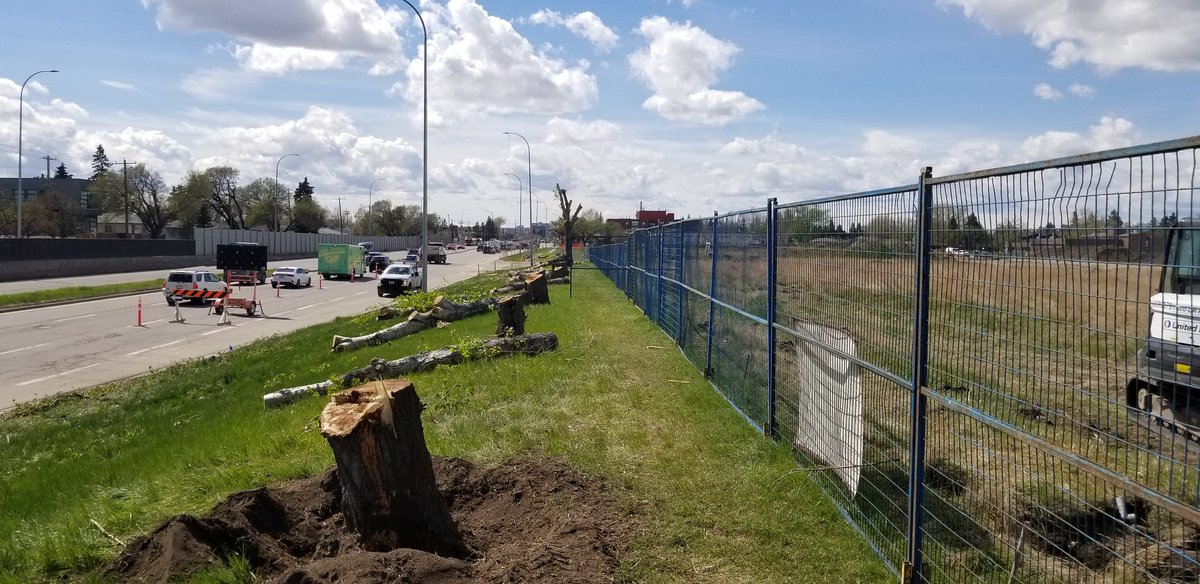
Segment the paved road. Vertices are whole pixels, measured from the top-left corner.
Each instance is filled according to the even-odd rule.
[[[230,311],[232,325],[218,325],[220,317],[201,305],[180,304],[185,323],[171,323],[176,309],[167,306],[161,293],[157,292],[0,314],[0,370],[5,374],[0,389],[0,408],[67,390],[84,388],[160,369],[181,360],[213,354],[273,334],[286,332],[371,309],[388,302],[377,297],[374,278],[361,278],[352,283],[339,279],[302,289],[273,289],[269,286],[235,288],[234,297],[258,297],[267,316],[246,317],[243,310]],[[479,274],[509,265],[470,249],[450,256],[448,265],[432,265],[428,272],[430,290]],[[122,282],[164,277],[165,271],[125,274]],[[290,261],[285,264],[315,268],[316,259]],[[71,278],[71,285],[95,285],[86,278]],[[142,312],[142,327],[136,325],[139,298]],[[60,282],[48,280],[42,288],[56,287]],[[106,280],[114,275],[95,276]],[[9,292],[0,285],[0,293]]]

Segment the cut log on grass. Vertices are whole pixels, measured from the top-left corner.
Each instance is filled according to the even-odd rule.
[[[377,310],[376,319],[379,320],[386,320],[399,317],[403,318],[407,318],[414,310],[410,308],[402,310],[390,305],[381,307]]]
[[[498,323],[496,329],[496,337],[508,337],[524,335],[526,316],[523,309],[522,295],[510,295],[501,299],[497,304]]]
[[[566,276],[562,277],[550,278],[547,283],[550,285],[569,284],[570,282],[570,278]]]
[[[422,331],[438,325],[439,321],[447,322],[461,319],[487,312],[497,299],[488,299],[461,304],[452,302],[439,295],[435,301],[433,309],[428,312],[411,312],[407,321],[373,333],[357,337],[334,336],[331,351],[338,352],[358,349],[367,346],[377,345]]]
[[[287,404],[301,397],[310,393],[314,393],[320,395],[325,395],[333,386],[332,380],[318,383],[290,388],[282,389],[278,391],[266,394],[263,397],[264,405],[268,407],[275,407]]]
[[[547,283],[546,273],[542,271],[537,272],[525,277],[526,291],[523,295],[525,304],[549,304],[550,300]]]
[[[518,354],[535,355],[557,349],[557,336],[553,333],[537,333],[529,335],[496,339],[485,339],[478,343],[465,346],[453,346],[409,356],[394,360],[386,360],[376,357],[365,367],[351,371],[342,376],[342,386],[347,387],[370,380],[398,378],[414,372],[431,370],[441,365],[453,365],[464,361]]]
[[[335,394],[320,416],[320,429],[333,451],[342,492],[342,510],[348,527],[358,534],[365,549],[372,551],[389,551],[400,548],[423,550],[445,557],[467,558],[474,554],[464,542],[436,485],[432,463],[424,438],[420,416],[422,405],[411,382],[407,380],[389,380],[356,387]]]

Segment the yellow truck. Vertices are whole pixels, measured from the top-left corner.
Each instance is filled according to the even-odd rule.
[[[337,277],[357,277],[366,273],[366,265],[364,259],[365,250],[362,246],[349,244],[318,244],[318,260],[317,271],[326,279]]]

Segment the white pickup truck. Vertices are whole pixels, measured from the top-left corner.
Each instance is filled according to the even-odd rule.
[[[377,291],[379,297],[393,296],[411,291],[420,290],[422,286],[423,272],[419,267],[405,263],[390,264],[379,277]]]

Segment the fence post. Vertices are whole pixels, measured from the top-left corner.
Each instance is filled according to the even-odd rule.
[[[906,583],[924,581],[922,565],[923,514],[924,482],[926,440],[926,397],[922,390],[927,385],[928,363],[929,313],[932,213],[933,194],[932,185],[925,182],[932,177],[932,167],[926,167],[918,180],[918,230],[916,236],[916,257],[914,327],[912,365],[910,454],[907,550],[907,558],[901,574],[909,579]]]
[[[715,297],[717,282],[718,233],[719,221],[714,213],[713,223],[711,233],[711,264],[708,319],[707,326],[707,337],[706,360],[704,372],[705,378],[710,378],[712,371],[712,363],[713,341],[715,325]]]
[[[677,323],[678,329],[676,343],[681,349],[684,345],[684,337],[686,332],[685,321],[685,307],[686,290],[682,284],[684,281],[684,275],[686,240],[685,235],[687,231],[684,227],[691,224],[690,223],[680,223],[678,228],[679,232],[679,249],[677,261],[677,268],[676,280],[680,283],[677,285],[678,295],[677,301],[678,305]]]
[[[767,347],[767,404],[768,410],[767,423],[764,427],[766,436],[773,439],[776,434],[777,417],[776,412],[776,331],[775,327],[776,305],[777,258],[776,237],[776,212],[777,198],[769,198],[767,204]]]
[[[661,329],[663,327],[662,306],[664,291],[663,271],[664,257],[665,229],[661,224],[655,229],[658,233],[659,245],[656,259],[657,263],[657,286],[654,319],[656,323]]]

